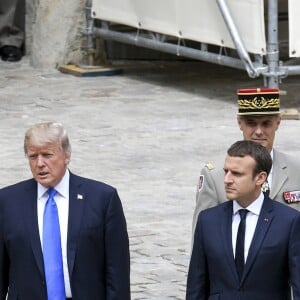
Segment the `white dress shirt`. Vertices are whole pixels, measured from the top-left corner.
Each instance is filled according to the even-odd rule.
[[[262,192],[259,197],[247,207],[245,208],[249,211],[246,216],[246,222],[245,239],[244,251],[245,264],[246,262],[251,242],[254,234],[258,219],[262,206],[264,198],[264,196]],[[232,229],[232,244],[234,257],[235,257],[236,243],[238,229],[240,221],[240,217],[239,210],[244,208],[239,205],[237,201],[233,200],[233,206]]]
[[[59,219],[61,239],[62,254],[64,277],[66,297],[68,298],[72,297],[71,291],[67,260],[67,234],[68,226],[69,204],[69,179],[70,175],[68,169],[64,176],[58,185],[54,187],[57,193],[54,197],[57,206]],[[44,209],[46,202],[48,198],[47,188],[38,183],[38,188],[37,195],[38,199],[37,204],[38,222],[40,237],[41,245],[43,249],[43,221]]]

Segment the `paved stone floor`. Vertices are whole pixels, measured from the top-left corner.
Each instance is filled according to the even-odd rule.
[[[120,76],[84,78],[60,73],[56,70],[42,70],[30,68],[26,57],[19,63],[0,63],[0,135],[1,139],[0,162],[0,187],[31,177],[22,147],[24,131],[35,122],[54,120],[64,123],[71,138],[73,150],[70,168],[73,172],[105,182],[117,187],[124,207],[130,235],[132,299],[184,299],[187,270],[190,253],[192,216],[195,202],[195,193],[198,174],[205,161],[214,159],[225,151],[235,140],[243,138],[236,125],[236,100],[235,89],[243,87],[263,86],[263,79],[250,79],[245,72],[215,65],[198,62],[118,62],[124,72]],[[283,120],[277,136],[276,147],[299,156],[300,140],[300,120]],[[289,77],[280,87],[288,92],[282,97],[282,108],[299,108],[299,77]]]

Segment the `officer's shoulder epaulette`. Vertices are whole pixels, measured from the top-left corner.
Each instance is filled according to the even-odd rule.
[[[211,163],[206,163],[205,166],[208,170],[213,170],[215,168],[213,164]]]

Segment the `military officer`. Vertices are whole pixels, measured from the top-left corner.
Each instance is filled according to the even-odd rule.
[[[251,140],[260,144],[267,148],[271,155],[273,162],[273,166],[268,177],[268,185],[263,186],[263,191],[269,193],[269,197],[283,203],[300,211],[300,160],[294,157],[281,152],[273,148],[274,141],[276,132],[280,125],[281,120],[280,111],[280,107],[279,90],[272,88],[255,88],[253,89],[240,89],[237,91],[238,99],[238,106],[237,123],[243,134],[244,140]],[[193,233],[196,225],[199,212],[205,209],[227,201],[224,186],[224,170],[223,172],[224,157],[222,157],[215,163],[209,163],[204,166],[200,173],[196,197],[196,205],[193,218]]]

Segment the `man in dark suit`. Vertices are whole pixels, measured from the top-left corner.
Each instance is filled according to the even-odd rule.
[[[226,195],[229,200],[217,206],[204,210],[199,214],[194,237],[194,244],[188,274],[186,300],[292,300],[291,287],[294,300],[300,300],[300,213],[294,209],[271,199],[260,190],[271,169],[272,160],[268,150],[263,146],[251,141],[240,141],[233,144],[228,150],[224,166],[225,176],[224,180]]]
[[[89,299],[126,300],[130,299],[130,269],[129,246],[126,224],[120,199],[115,188],[100,182],[78,176],[70,172],[67,167],[71,156],[71,148],[66,131],[61,124],[49,122],[36,124],[25,133],[24,148],[34,178],[0,189],[0,299],[41,300],[85,300]]]

